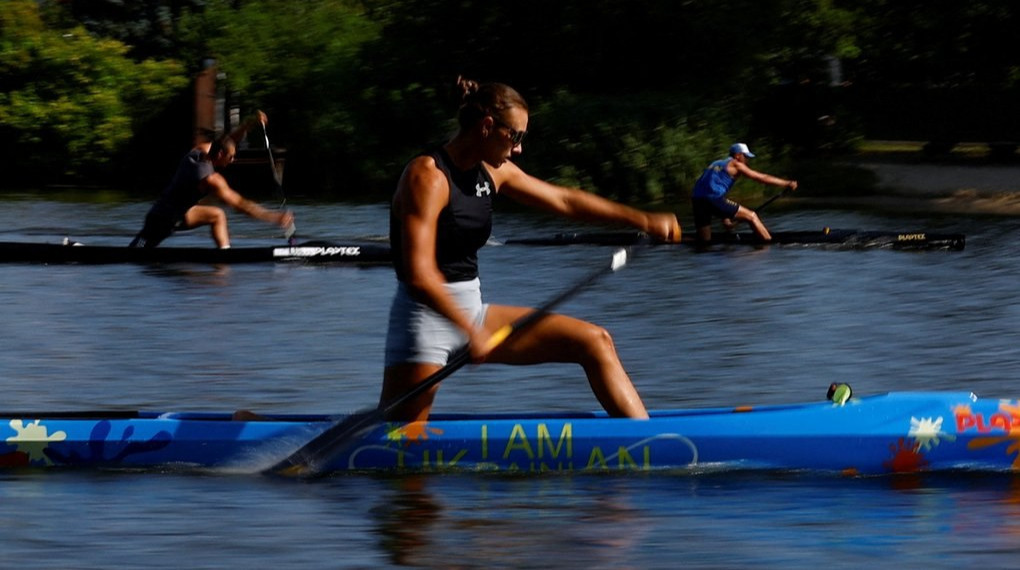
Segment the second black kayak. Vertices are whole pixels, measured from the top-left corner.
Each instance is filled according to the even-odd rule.
[[[881,248],[901,250],[964,250],[966,240],[964,234],[938,234],[921,231],[900,232],[884,231],[870,231],[824,228],[816,231],[798,231],[772,232],[772,242],[764,242],[751,232],[713,233],[712,240],[709,244],[699,244],[691,234],[684,235],[682,245],[750,245],[754,246],[787,245],[823,246],[842,249],[858,249]],[[649,237],[644,232],[620,231],[621,232],[561,233],[545,238],[507,239],[506,245],[567,245],[580,244],[622,246],[648,243]]]

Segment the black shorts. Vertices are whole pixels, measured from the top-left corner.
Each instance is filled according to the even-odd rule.
[[[130,244],[130,247],[140,247],[151,248],[156,246],[179,229],[183,227],[184,223],[183,219],[175,219],[151,212],[146,215],[144,227]]]
[[[699,198],[692,198],[692,210],[695,228],[710,226],[713,217],[734,219],[740,205],[724,197],[714,198]]]

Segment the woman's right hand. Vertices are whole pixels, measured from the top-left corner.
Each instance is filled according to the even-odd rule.
[[[672,243],[680,243],[682,236],[682,230],[675,214],[663,212],[652,212],[647,214],[646,226],[643,231],[651,236],[651,237],[660,241]]]
[[[491,342],[492,338],[482,327],[474,327],[469,336],[469,349],[471,356],[472,363],[478,364],[484,362],[492,350]]]

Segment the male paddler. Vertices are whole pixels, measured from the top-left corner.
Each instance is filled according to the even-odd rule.
[[[704,243],[711,241],[711,223],[713,217],[718,217],[729,230],[733,225],[733,220],[747,222],[762,241],[771,241],[771,235],[754,210],[742,206],[725,197],[740,175],[764,184],[796,190],[798,181],[781,178],[753,170],[747,164],[747,159],[756,157],[745,143],[734,143],[729,150],[729,157],[712,162],[695,183],[692,193],[692,207],[697,240]]]
[[[220,207],[198,203],[204,198],[213,197],[230,207],[253,218],[276,224],[285,229],[292,227],[295,217],[288,211],[275,211],[266,209],[247,199],[230,187],[225,178],[218,172],[233,162],[238,144],[253,125],[258,122],[266,125],[267,115],[260,110],[229,134],[201,142],[184,156],[173,179],[147,213],[143,228],[130,244],[131,247],[155,247],[176,231],[192,229],[209,224],[212,238],[220,249],[230,248],[230,244],[226,213]]]

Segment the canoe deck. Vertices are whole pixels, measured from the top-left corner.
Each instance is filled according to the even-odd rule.
[[[670,471],[697,473],[722,470],[807,470],[859,475],[951,470],[1016,471],[1020,466],[1020,401],[980,399],[967,392],[895,392],[848,400],[843,406],[829,401],[784,405],[653,411],[648,421],[607,418],[603,412],[555,413],[434,414],[428,422],[379,424],[360,434],[323,466],[326,473],[378,471],[395,472],[495,471],[512,473]],[[270,415],[238,420],[234,413],[121,411],[109,412],[0,413],[0,468],[65,468],[211,470],[260,474],[332,424],[335,419],[325,415]]]

